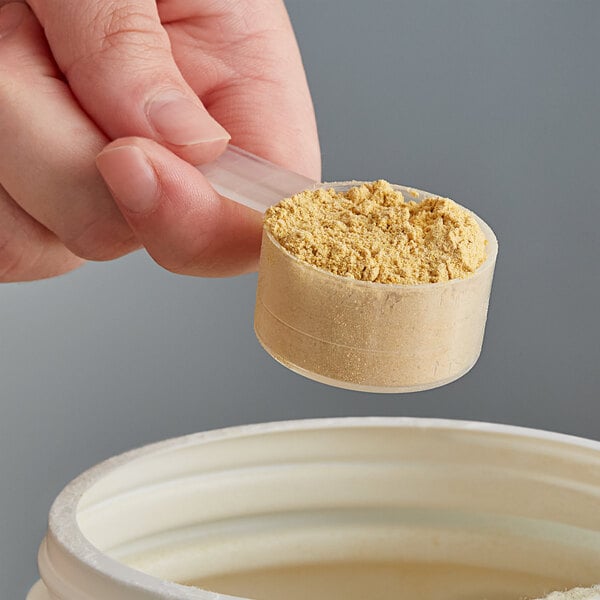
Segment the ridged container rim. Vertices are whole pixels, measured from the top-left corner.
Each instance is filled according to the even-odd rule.
[[[548,441],[594,451],[600,453],[600,442],[571,435],[518,426],[461,420],[407,417],[344,417],[270,422],[237,426],[195,433],[149,444],[112,457],[88,469],[69,483],[57,497],[52,506],[49,517],[49,531],[40,548],[39,560],[42,576],[55,576],[52,561],[53,552],[47,553],[50,540],[55,551],[56,545],[80,568],[127,588],[131,592],[136,592],[135,598],[173,600],[226,600],[234,597],[190,587],[160,579],[127,566],[108,556],[90,542],[83,534],[78,525],[77,518],[78,504],[84,493],[110,472],[145,456],[157,455],[180,448],[237,438],[249,437],[269,433],[351,428],[390,428],[402,430],[436,430],[463,433],[482,433],[494,436],[506,436],[537,441]]]

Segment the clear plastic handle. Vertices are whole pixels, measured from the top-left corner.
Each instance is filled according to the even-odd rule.
[[[285,198],[307,189],[313,188],[318,182],[294,172],[281,167],[262,158],[230,144],[226,151],[214,161],[197,167],[207,178],[218,193],[225,197],[263,213],[269,207]]]

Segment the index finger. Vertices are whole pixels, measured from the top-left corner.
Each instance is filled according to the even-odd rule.
[[[155,1],[145,0],[29,0],[44,29],[55,59],[81,105],[103,131],[112,139],[125,136],[141,136],[158,141],[186,160],[196,163],[207,162],[217,157],[225,148],[230,135],[208,112],[200,100],[183,78],[173,59],[169,38],[160,21]]]

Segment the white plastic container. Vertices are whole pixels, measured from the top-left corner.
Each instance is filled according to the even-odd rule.
[[[501,600],[543,596],[552,590],[600,582],[600,443],[568,436],[506,426],[454,421],[396,418],[352,418],[288,422],[232,428],[174,439],[129,452],[94,467],[67,486],[51,508],[48,533],[39,551],[40,582],[31,590],[27,600],[224,600],[232,596],[265,600],[355,600],[359,598],[439,600]],[[194,583],[214,591],[181,584]]]

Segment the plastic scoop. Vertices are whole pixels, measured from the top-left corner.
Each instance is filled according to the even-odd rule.
[[[199,171],[203,173],[217,192],[223,196],[257,211],[264,213],[266,209],[285,198],[315,186],[319,182],[284,168],[230,144],[226,151],[214,161],[197,167]]]
[[[284,249],[265,228],[263,236],[258,281],[254,324],[257,337],[264,348],[272,357],[290,369],[306,377],[329,385],[355,390],[382,393],[414,392],[444,385],[462,376],[474,366],[481,350],[498,244],[493,231],[473,213],[487,240],[487,259],[470,278],[420,285],[382,284],[339,276],[301,261]],[[290,196],[322,185],[344,191],[361,182],[342,182],[322,184],[233,146],[229,147],[215,162],[198,167],[219,194],[262,213],[269,207]],[[413,200],[420,201],[435,195],[396,184],[397,189]]]
[[[293,371],[316,381],[341,388],[378,393],[404,393],[434,388],[458,379],[474,366],[481,352],[498,243],[493,232],[476,214],[472,213],[487,240],[486,261],[466,279],[409,285],[364,281],[338,275],[300,260],[281,245],[267,228],[263,231],[254,320],[255,332],[264,349],[276,360]],[[419,202],[436,195],[405,186],[394,185],[406,198]],[[323,182],[324,186],[343,193],[362,182]]]

